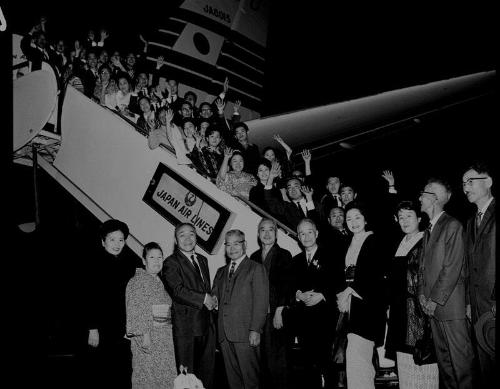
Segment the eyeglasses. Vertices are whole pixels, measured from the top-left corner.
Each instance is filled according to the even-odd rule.
[[[468,186],[472,186],[474,180],[479,180],[486,179],[489,177],[471,177],[464,181],[462,182],[462,186],[464,187]]]
[[[245,241],[244,239],[243,241],[239,241],[231,243],[225,243],[224,245],[227,247],[241,246]]]
[[[421,191],[420,194],[421,196],[425,194],[428,194],[436,196],[437,199],[437,194],[433,192],[423,191]]]

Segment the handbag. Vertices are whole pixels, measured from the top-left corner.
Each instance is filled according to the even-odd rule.
[[[429,364],[436,363],[437,361],[434,344],[432,336],[432,332],[429,318],[426,318],[424,322],[424,329],[423,334],[421,338],[416,340],[413,352],[413,359],[415,364],[419,366]]]

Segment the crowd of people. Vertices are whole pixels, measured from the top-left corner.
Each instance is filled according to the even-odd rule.
[[[129,227],[117,220],[107,220],[101,227],[102,252],[99,273],[94,276],[88,302],[88,342],[99,382],[116,387],[155,388],[171,387],[179,371],[193,372],[207,388],[214,388],[215,352],[220,349],[229,388],[294,388],[291,378],[291,351],[296,341],[301,350],[301,363],[310,388],[374,388],[377,364],[373,362],[377,348],[384,345],[386,358],[395,360],[400,388],[490,388],[495,379],[494,324],[496,313],[495,286],[495,200],[492,193],[493,178],[488,166],[477,162],[463,173],[463,192],[479,211],[465,226],[443,210],[451,195],[449,183],[432,177],[422,189],[419,199],[398,199],[394,211],[399,233],[390,237],[380,230],[371,228],[373,212],[367,206],[343,192],[327,212],[327,225],[309,204],[311,191],[304,187],[286,189],[290,197],[298,197],[295,191],[305,191],[305,211],[312,211],[298,219],[295,227],[302,252],[294,256],[278,244],[276,219],[263,217],[256,227],[260,249],[248,254],[245,234],[235,227],[224,234],[226,264],[218,269],[212,283],[207,260],[197,249],[196,228],[188,222],[175,227],[173,253],[166,258],[161,247],[155,241],[144,245],[143,266],[121,257]],[[328,179],[330,189],[342,187],[338,179]],[[387,171],[383,173],[391,184],[394,177]]]
[[[292,162],[293,151],[277,133],[272,137],[281,148],[267,147],[262,151],[250,139],[248,126],[240,120],[240,101],[234,101],[232,118],[225,118],[229,79],[214,101],[197,104],[197,96],[192,90],[179,97],[177,80],[160,77],[164,59],[160,57],[154,70],[146,66],[143,55],[120,53],[107,44],[109,33],[103,29],[98,40],[92,30],[84,41],[74,41],[68,50],[63,40],[47,43],[43,17],[20,44],[34,71],[45,61],[53,64],[62,86],[71,85],[99,104],[130,120],[147,136],[150,149],[164,145],[174,150],[178,163],[189,165],[224,191],[266,212],[257,227],[260,250],[248,254],[244,232],[234,228],[224,234],[227,264],[219,269],[212,282],[206,258],[196,250],[196,227],[186,222],[175,227],[175,250],[167,259],[157,242],[145,244],[142,265],[121,257],[129,227],[115,219],[102,224],[98,272],[91,276],[87,310],[88,362],[97,387],[170,388],[179,371],[184,369],[197,375],[207,389],[214,388],[215,349],[222,353],[229,388],[290,388],[290,353],[295,340],[301,348],[303,365],[313,387],[375,388],[374,350],[384,344],[387,358],[396,361],[400,388],[489,388],[495,377],[494,321],[496,314],[495,286],[496,224],[492,172],[482,163],[473,164],[463,172],[462,184],[467,200],[477,206],[477,214],[464,226],[444,209],[451,196],[450,185],[442,179],[430,178],[417,199],[399,195],[392,172],[382,172],[388,187],[377,204],[362,202],[353,184],[331,172],[321,185],[311,170],[311,154],[307,149],[300,153],[304,171]],[[277,219],[296,233],[302,252],[295,256],[277,244]]]

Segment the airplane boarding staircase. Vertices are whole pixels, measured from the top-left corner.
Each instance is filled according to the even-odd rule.
[[[173,250],[174,223],[163,216],[160,207],[153,208],[143,200],[157,170],[165,166],[172,175],[188,185],[195,188],[199,194],[228,216],[219,230],[213,229],[210,248],[198,247],[201,253],[207,256],[212,277],[220,266],[225,265],[223,240],[225,232],[230,229],[240,229],[245,233],[248,244],[246,252],[250,253],[258,249],[256,227],[263,214],[258,208],[247,202],[242,201],[222,191],[192,168],[178,164],[174,152],[165,147],[150,150],[145,137],[135,125],[108,109],[101,106],[68,85],[61,105],[60,122],[61,135],[36,129],[32,131],[27,144],[14,146],[14,162],[24,164],[35,163],[52,177],[93,214],[102,221],[112,218],[123,220],[131,228],[127,244],[137,255],[141,256],[143,245],[150,241],[158,241],[167,253]],[[42,76],[46,78],[48,74],[35,75],[47,71],[41,70],[14,81],[14,94],[33,94],[35,89],[39,99],[55,99],[53,90],[37,80]],[[282,224],[277,234],[280,244],[294,255],[301,250],[293,237],[294,233]],[[31,128],[21,128],[24,116],[14,113],[14,132],[30,132]],[[46,104],[41,109],[54,109],[55,104]],[[24,84],[32,79],[32,89]],[[15,101],[23,101],[24,97],[18,95]],[[39,120],[38,127],[43,128],[43,120]],[[173,181],[166,180],[163,185],[170,185]],[[186,197],[185,208],[190,205]],[[16,88],[21,81],[24,87]],[[15,105],[14,110],[24,109]],[[206,234],[211,230],[199,231]]]

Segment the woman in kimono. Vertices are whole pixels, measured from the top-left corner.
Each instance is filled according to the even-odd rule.
[[[159,276],[164,260],[163,252],[160,246],[153,241],[144,246],[143,255],[143,261],[145,269],[137,268],[135,276],[129,281],[126,290],[127,336],[131,339],[132,359],[132,388],[157,389],[171,388],[174,380],[177,375],[174,354],[171,319],[171,298],[167,293]]]

